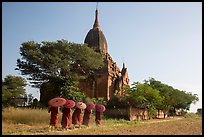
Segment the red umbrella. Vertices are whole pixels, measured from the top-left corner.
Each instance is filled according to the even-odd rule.
[[[50,106],[57,107],[64,105],[66,102],[67,101],[63,98],[57,97],[58,98],[54,98],[50,100],[49,101],[48,103]]]
[[[66,100],[66,104],[65,102],[64,107],[69,108],[73,108],[75,106],[75,102],[72,100]]]
[[[85,109],[86,108],[86,104],[82,102],[78,102],[77,101],[76,106],[81,109]]]
[[[90,102],[86,104],[86,109],[89,110],[93,109],[95,106],[95,104],[91,102]]]
[[[101,104],[97,104],[95,107],[96,111],[100,112],[104,112],[105,110],[105,106]]]

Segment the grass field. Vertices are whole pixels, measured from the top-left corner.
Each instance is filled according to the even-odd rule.
[[[187,115],[186,118],[180,117],[161,119],[148,120],[139,122],[132,121],[132,122],[122,119],[119,120],[115,119],[110,119],[104,118],[102,122],[104,126],[100,127],[97,127],[94,122],[94,115],[92,115],[91,123],[90,124],[90,128],[83,127],[80,129],[77,128],[66,131],[63,131],[60,124],[61,120],[61,112],[59,119],[59,128],[53,131],[49,131],[49,123],[50,115],[46,109],[26,109],[6,108],[2,113],[2,135],[39,135],[37,134],[45,135],[103,135],[101,134],[110,135],[167,135],[202,135],[202,117],[195,115]]]

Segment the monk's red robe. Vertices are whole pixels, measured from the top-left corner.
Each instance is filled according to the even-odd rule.
[[[89,110],[85,109],[83,119],[83,125],[89,126],[90,121],[92,112],[92,110]]]
[[[51,112],[50,125],[55,127],[56,129],[58,126],[58,118],[59,120],[58,111],[58,107],[50,107],[49,112]]]
[[[100,112],[96,111],[95,114],[95,121],[98,126],[101,126],[102,124],[102,112]]]
[[[80,126],[82,123],[82,109],[76,108],[73,113],[72,118],[72,124],[76,125],[76,124]]]
[[[69,128],[71,123],[71,109],[69,108],[64,107],[62,110],[62,117],[61,124],[63,128]]]

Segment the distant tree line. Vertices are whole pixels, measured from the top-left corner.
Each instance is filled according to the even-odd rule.
[[[139,82],[134,82],[131,87],[125,87],[120,94],[118,93],[120,92],[116,91],[114,97],[107,103],[107,107],[112,108],[123,108],[129,106],[141,108],[147,108],[149,113],[149,117],[153,117],[156,115],[156,111],[159,110],[163,110],[166,114],[170,114],[175,115],[176,110],[181,110],[182,113],[186,113],[192,103],[196,103],[198,100],[197,94],[195,94],[189,93],[185,91],[181,91],[161,82],[154,79],[155,78],[150,78],[149,80],[145,80],[144,84]]]

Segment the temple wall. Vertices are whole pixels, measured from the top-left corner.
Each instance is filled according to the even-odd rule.
[[[131,121],[138,121],[149,120],[148,111],[147,109],[141,108],[128,107],[126,108],[118,108],[112,109],[114,108],[108,109],[106,109],[105,113],[104,111],[104,115],[105,115],[112,118],[118,118],[123,119],[121,118]],[[155,118],[164,118],[164,114],[162,110],[159,111],[159,117],[157,112],[157,117]],[[165,119],[167,117],[166,115]]]
[[[88,97],[93,98],[94,97],[93,88],[93,83],[89,80],[84,80],[80,82],[80,87],[85,93]]]
[[[97,77],[96,87],[97,97],[102,97],[106,98],[107,96],[108,81],[107,75],[105,75]]]

